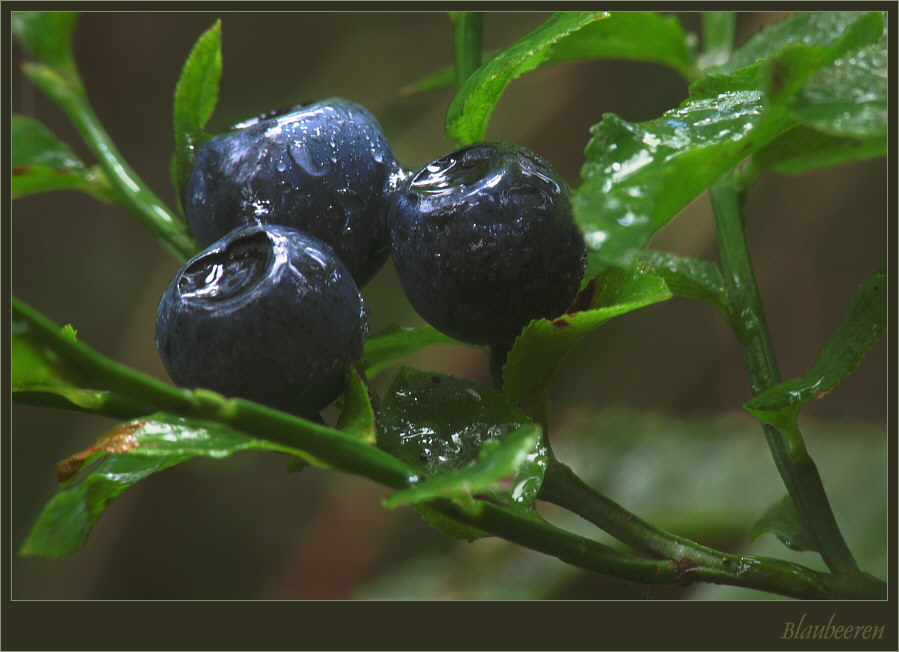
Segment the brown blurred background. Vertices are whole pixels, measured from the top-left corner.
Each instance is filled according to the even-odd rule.
[[[245,453],[222,461],[196,460],[147,479],[123,494],[101,517],[85,549],[64,560],[12,559],[14,599],[349,598],[365,583],[416,555],[448,553],[458,545],[423,523],[412,510],[387,511],[378,504],[387,491],[364,479],[312,469],[289,475],[280,456]],[[75,29],[75,55],[95,110],[127,161],[169,206],[176,205],[168,173],[172,149],[172,93],[182,65],[196,38],[220,16],[223,22],[223,76],[217,109],[208,127],[213,131],[260,113],[300,101],[340,95],[362,103],[378,117],[400,162],[417,167],[452,149],[443,136],[443,116],[452,91],[401,98],[399,88],[451,62],[451,24],[445,13],[85,13]],[[881,159],[798,176],[762,175],[746,204],[749,244],[784,378],[805,373],[836,325],[853,291],[886,257],[886,163]],[[81,340],[110,357],[166,380],[153,343],[155,312],[160,293],[179,266],[123,208],[69,192],[23,198],[14,202],[12,226],[12,292],[58,323],[73,323]],[[750,393],[738,348],[730,331],[710,306],[676,299],[614,320],[587,337],[561,369],[553,392],[554,417],[561,432],[571,416],[618,403],[686,418],[737,412]],[[610,111],[634,122],[653,118],[685,98],[686,86],[674,72],[651,64],[604,61],[556,66],[530,73],[510,84],[493,117],[487,138],[521,143],[546,156],[575,187],[590,126]],[[18,549],[45,502],[56,493],[55,462],[85,447],[114,423],[107,419],[15,405],[12,414],[12,547]],[[803,418],[859,421],[886,429],[886,346],[883,340],[828,398],[805,407]],[[652,247],[715,259],[713,223],[707,198],[701,197],[656,236]],[[65,116],[17,71],[22,52],[14,46],[13,111],[33,115],[89,162],[93,161]],[[407,304],[389,264],[364,290],[374,332],[392,322],[413,326],[422,323]],[[414,356],[408,363],[489,382],[484,354],[461,347],[439,347]],[[485,15],[484,48],[502,48],[538,25],[548,14],[519,12]],[[647,592],[591,579],[564,583],[545,597],[651,597]],[[737,37],[739,43],[777,14],[740,14]],[[679,14],[686,31],[699,32],[699,15]]]

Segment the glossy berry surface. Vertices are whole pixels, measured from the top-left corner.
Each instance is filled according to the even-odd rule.
[[[293,229],[271,225],[257,225],[236,229],[188,261],[169,283],[159,303],[156,325],[156,345],[166,369],[176,385],[192,388],[204,387],[232,397],[238,396],[305,417],[314,416],[342,392],[348,364],[362,356],[366,319],[362,300],[348,270],[327,244]]]
[[[393,260],[403,288],[412,306],[431,325],[456,339],[477,344],[509,343],[531,319],[557,316],[565,310],[577,292],[584,269],[586,252],[583,237],[572,217],[567,183],[544,158],[523,147],[502,143],[482,143],[460,149],[430,163],[415,174],[394,194],[389,218]]]
[[[184,208],[192,230],[200,246],[204,248],[238,226],[260,223],[285,225],[304,231],[331,245],[349,268],[359,288],[375,274],[389,255],[386,215],[391,186],[402,173],[376,119],[363,107],[346,99],[334,98],[249,120],[203,144],[198,150],[184,193]]]

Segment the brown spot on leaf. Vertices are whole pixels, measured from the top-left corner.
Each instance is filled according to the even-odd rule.
[[[572,325],[566,320],[562,318],[557,318],[551,322],[554,327],[559,328],[566,328]]]
[[[138,443],[134,433],[146,423],[143,419],[126,423],[118,426],[100,436],[92,446],[63,460],[58,463],[58,480],[61,484],[73,477],[80,469],[87,459],[98,452],[113,453],[126,453],[132,450]]]
[[[592,308],[597,290],[597,279],[592,277],[585,286],[576,296],[566,311],[568,313],[573,313],[578,312]]]

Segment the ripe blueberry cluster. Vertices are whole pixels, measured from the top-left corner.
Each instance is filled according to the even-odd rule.
[[[180,386],[209,388],[229,396],[239,396],[310,418],[340,395],[349,363],[361,357],[368,322],[359,290],[391,256],[410,305],[434,327],[458,339],[477,344],[508,344],[531,319],[562,314],[576,293],[586,264],[584,240],[571,215],[568,185],[545,160],[524,147],[501,143],[479,143],[444,155],[415,172],[400,167],[376,119],[359,104],[335,98],[248,120],[204,143],[198,151],[182,197],[187,218],[202,251],[187,262],[166,287],[157,311],[156,344],[169,375]]]

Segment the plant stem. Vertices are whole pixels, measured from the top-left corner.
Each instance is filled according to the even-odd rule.
[[[95,412],[121,418],[136,418],[161,410],[183,417],[213,420],[230,426],[239,431],[303,451],[336,468],[359,474],[391,487],[404,489],[412,480],[416,472],[396,457],[340,431],[242,399],[228,399],[208,390],[190,390],[174,387],[100,355],[82,343],[61,335],[60,329],[42,315],[13,297],[12,317],[20,336],[36,345],[39,350],[49,350],[68,375],[78,378],[82,385],[110,393],[112,401],[99,407]],[[59,396],[47,393],[48,399],[41,404],[62,408]],[[39,400],[36,392],[26,392],[22,399],[33,405]]]
[[[745,220],[742,212],[743,194],[736,178],[736,173],[732,173],[714,184],[709,191],[715,216],[716,230],[722,274],[732,308],[731,326],[735,331],[747,370],[753,396],[781,381],[770,333],[767,327],[761,299],[750,262],[745,233]],[[815,465],[808,454],[798,427],[785,432],[764,424],[764,433],[776,466],[804,524],[829,568],[838,573],[857,571],[858,567],[838,527]]]
[[[512,347],[511,343],[503,343],[489,346],[489,363],[492,381],[495,389],[502,391],[504,382],[503,377],[503,368],[507,360],[508,355]]]
[[[98,161],[115,189],[120,203],[130,210],[161,244],[180,261],[184,262],[197,251],[197,247],[187,228],[144,183],[126,162],[109,137],[89,103],[81,81],[77,74],[67,68],[56,69],[42,64],[27,63],[22,66],[26,74],[54,101],[65,111]]]
[[[851,573],[847,576],[823,574],[799,565],[776,559],[727,554],[657,528],[639,518],[602,494],[592,489],[576,476],[570,468],[551,458],[538,497],[576,513],[636,550],[653,557],[666,559],[673,565],[679,582],[701,581],[752,588],[800,598],[886,598],[886,585],[878,579],[859,573]]]
[[[453,12],[451,16],[453,23],[453,37],[455,84],[457,90],[461,88],[470,75],[481,65],[482,59],[483,16],[481,12]]]
[[[703,52],[701,56],[700,67],[705,68],[725,63],[730,56],[732,50],[735,31],[735,12],[711,11],[713,12],[702,12],[701,16]]]
[[[454,519],[526,547],[556,557],[572,565],[628,581],[663,583],[703,581],[755,588],[794,597],[815,598],[838,597],[880,597],[878,580],[858,572],[848,579],[816,573],[808,569],[777,560],[728,556],[649,526],[579,481],[567,468],[555,462],[549,465],[540,497],[566,507],[605,528],[640,551],[662,559],[644,559],[559,529],[535,517],[479,500],[475,512],[467,511],[448,501],[438,501],[433,507]],[[13,331],[46,355],[61,372],[110,395],[110,402],[89,411],[124,418],[135,418],[163,410],[179,416],[217,421],[242,432],[304,452],[337,469],[363,476],[386,486],[402,490],[417,481],[418,473],[404,462],[378,448],[339,431],[246,400],[226,398],[207,390],[178,389],[113,361],[65,335],[53,323],[14,297],[12,303]],[[85,410],[50,392],[13,393],[14,399],[53,407]]]

